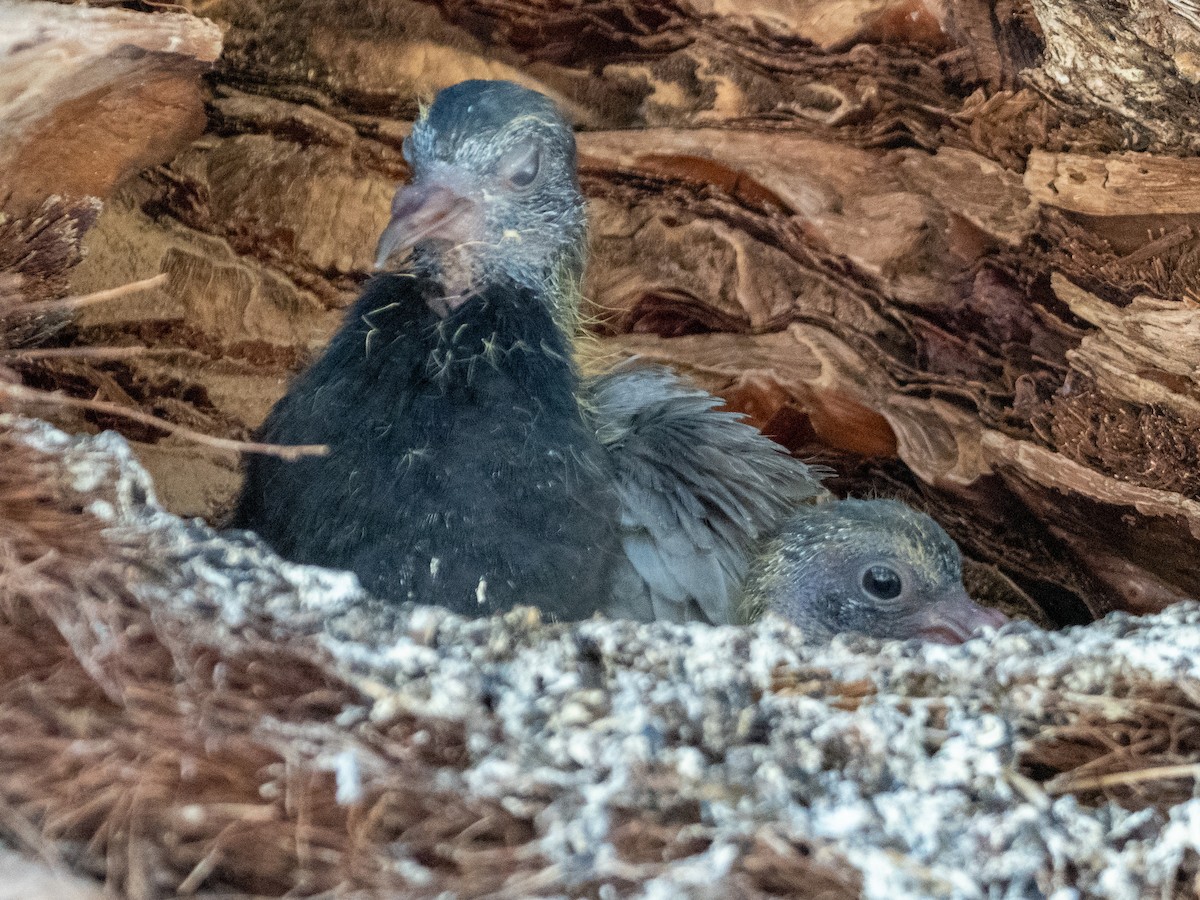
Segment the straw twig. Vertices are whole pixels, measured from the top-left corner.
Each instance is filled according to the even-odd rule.
[[[168,275],[161,272],[159,275],[85,295],[74,296],[50,300],[26,303],[14,302],[6,298],[6,302],[0,302],[0,315],[16,315],[27,316],[59,311],[71,311],[158,287],[166,283]]]
[[[116,346],[104,347],[80,346],[41,348],[15,349],[0,351],[0,361],[19,360],[27,361],[65,359],[117,360],[135,357],[190,354],[196,352],[182,348],[154,348],[138,345],[120,347]]]
[[[44,391],[13,384],[0,384],[0,395],[18,402],[43,403],[92,411],[124,418],[168,432],[200,444],[218,449],[242,453],[256,453],[275,456],[288,461],[293,461],[302,457],[326,455],[329,451],[328,445],[296,445],[290,446],[241,441],[213,436],[162,419],[147,413],[110,402],[72,397],[55,392]]]
[[[1054,795],[1072,792],[1146,783],[1147,782],[1180,779],[1200,780],[1200,764],[1178,764],[1115,772],[1101,775],[1076,777],[1071,773],[1065,773],[1046,783],[1042,788],[1048,793]]]

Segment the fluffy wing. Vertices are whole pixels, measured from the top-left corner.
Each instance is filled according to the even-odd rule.
[[[735,413],[714,410],[723,401],[689,384],[664,367],[631,362],[585,382],[584,400],[595,419],[597,433],[616,469],[624,555],[609,615],[644,620],[734,622],[736,598],[755,544],[799,504],[828,497],[819,480],[827,473],[793,458]]]

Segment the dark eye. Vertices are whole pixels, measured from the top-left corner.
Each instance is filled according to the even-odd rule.
[[[513,186],[519,188],[525,188],[532,184],[538,175],[540,166],[540,147],[534,143],[525,143],[515,148],[506,155],[501,164],[500,171],[503,177]]]
[[[884,565],[874,565],[867,568],[862,574],[862,586],[868,595],[876,599],[885,600],[890,600],[899,596],[903,589],[901,577],[894,569]]]

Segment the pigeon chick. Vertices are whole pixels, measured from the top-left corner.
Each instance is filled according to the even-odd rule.
[[[368,591],[385,598],[436,603],[466,615],[492,614],[521,603],[535,605],[562,619],[585,618],[600,607],[619,554],[611,463],[576,402],[579,380],[563,326],[560,283],[577,267],[584,231],[584,212],[576,181],[574,141],[553,105],[539,94],[512,87],[472,87],[470,82],[442,92],[404,144],[413,183],[398,192],[378,249],[380,267],[411,250],[405,271],[378,276],[369,283],[321,358],[299,377],[269,415],[260,433],[266,441],[328,444],[329,455],[291,462],[251,457],[233,525],[255,530],[286,559],[355,571]]]
[[[957,545],[932,518],[896,500],[846,500],[814,506],[794,514],[766,544],[752,564],[741,601],[743,617],[753,619],[770,609],[798,624],[810,640],[825,641],[842,632],[855,632],[879,638],[918,638],[946,644],[960,644],[983,626],[997,627],[1007,621],[1005,614],[976,604],[967,594],[962,582],[962,559]]]
[[[439,604],[466,615],[494,614],[517,604],[537,605],[550,619],[580,619],[598,611],[639,619],[730,621],[752,547],[797,503],[823,492],[812,472],[735,416],[712,409],[720,401],[657,367],[624,367],[592,381],[581,380],[572,356],[585,251],[585,221],[573,133],[550,99],[508,81],[467,81],[441,91],[404,141],[413,181],[398,192],[378,247],[377,267],[388,272],[371,280],[322,357],[296,380],[268,417],[260,433],[267,442],[328,444],[329,455],[290,462],[261,456],[251,458],[232,525],[255,530],[286,559],[355,571],[366,588],[379,597]]]

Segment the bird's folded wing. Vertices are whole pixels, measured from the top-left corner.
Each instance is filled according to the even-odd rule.
[[[633,360],[586,382],[583,398],[616,470],[623,547],[627,561],[618,575],[611,615],[628,618],[723,623],[735,622],[734,606],[754,545],[797,505],[829,496],[819,481],[825,473],[792,457],[735,413],[715,410],[722,400],[687,383],[667,369]]]

